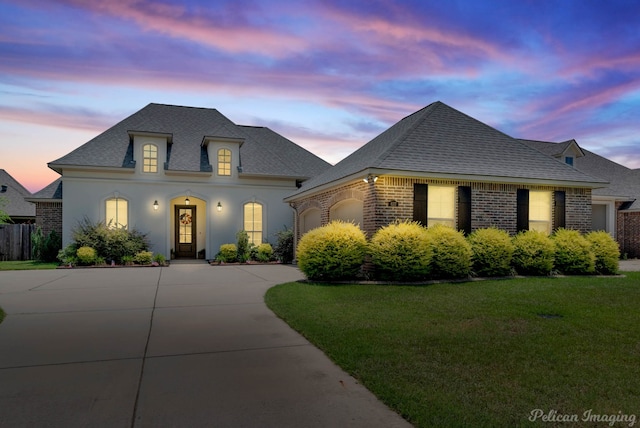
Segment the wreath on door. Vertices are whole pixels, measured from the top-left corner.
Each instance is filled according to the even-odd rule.
[[[184,225],[188,225],[192,223],[192,217],[191,215],[187,213],[184,213],[180,215],[180,223]]]

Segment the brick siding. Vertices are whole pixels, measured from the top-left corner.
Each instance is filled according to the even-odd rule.
[[[46,237],[52,230],[55,230],[58,236],[62,237],[62,202],[36,202],[36,225],[40,227]]]
[[[616,203],[617,221],[617,238],[620,248],[622,254],[630,258],[640,258],[640,212],[635,212],[617,211],[622,203]]]
[[[472,230],[494,226],[507,231],[511,234],[516,234],[517,188],[527,188],[531,190],[566,191],[565,209],[565,228],[587,232],[591,230],[591,189],[557,187],[533,186],[448,180],[439,180],[385,176],[380,176],[376,183],[365,183],[361,180],[326,191],[290,204],[299,214],[312,207],[320,209],[322,226],[329,222],[331,207],[338,202],[350,198],[362,200],[364,204],[363,221],[361,228],[369,237],[378,229],[397,220],[413,220],[413,183],[439,185],[470,186],[472,190]],[[296,238],[300,237],[300,231]]]

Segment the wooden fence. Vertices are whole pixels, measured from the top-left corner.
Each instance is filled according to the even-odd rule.
[[[15,260],[31,260],[31,233],[35,231],[36,227],[34,224],[2,224],[0,227],[0,261]]]

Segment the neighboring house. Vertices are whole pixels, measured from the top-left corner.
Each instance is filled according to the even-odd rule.
[[[592,230],[592,192],[607,186],[607,181],[585,173],[563,162],[559,162],[535,149],[440,102],[435,102],[400,121],[330,169],[308,181],[284,199],[296,210],[296,236],[334,219],[353,220],[370,236],[378,229],[398,219],[416,220],[428,226],[438,223],[446,224],[468,233],[480,228],[495,226],[514,234],[521,230],[534,229],[551,233],[555,228],[563,227],[586,232]]]
[[[622,253],[630,257],[640,257],[640,170],[625,167],[587,150],[580,148],[575,139],[560,143],[525,140],[520,140],[526,144],[560,161],[568,164],[585,173],[605,180],[609,182],[607,186],[595,189],[592,193],[592,230],[606,230],[618,241]]]
[[[0,204],[0,208],[9,215],[12,223],[34,223],[36,218],[35,206],[24,199],[32,194],[25,188],[8,173],[4,169],[0,169],[0,200],[4,200],[4,204]]]
[[[148,234],[152,251],[168,256],[172,253],[177,257],[194,258],[205,252],[207,258],[213,258],[223,243],[236,243],[236,232],[245,229],[255,244],[274,240],[274,234],[287,226],[292,227],[294,212],[282,200],[308,178],[318,175],[331,165],[268,128],[237,125],[216,110],[156,104],[150,104],[70,153],[48,164],[51,168],[61,174],[61,179],[33,197],[47,204],[57,204],[61,200],[63,245],[69,244],[73,227],[84,218],[138,231]]]

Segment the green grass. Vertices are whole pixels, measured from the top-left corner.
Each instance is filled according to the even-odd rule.
[[[442,426],[532,426],[528,418],[534,409],[581,416],[591,408],[594,414],[640,414],[640,273],[630,272],[623,278],[580,277],[497,280],[417,286],[391,286],[357,285],[334,286],[294,283],[280,284],[266,293],[266,303],[274,312],[326,353],[329,357],[415,426],[421,427]],[[555,426],[537,419],[537,426]]]
[[[0,271],[5,270],[24,270],[47,269],[55,269],[60,263],[45,263],[34,261],[0,261]]]

